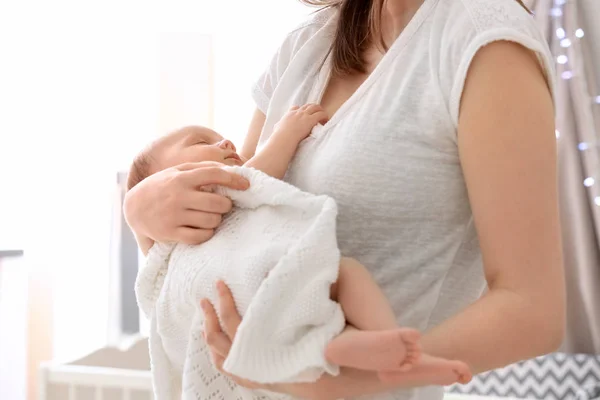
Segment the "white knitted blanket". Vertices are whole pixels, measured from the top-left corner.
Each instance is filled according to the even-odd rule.
[[[274,396],[252,392],[237,386],[213,367],[207,347],[202,336],[203,317],[199,307],[200,299],[207,298],[217,305],[215,282],[222,278],[230,288],[243,319],[223,368],[231,374],[260,383],[314,381],[323,373],[338,374],[338,368],[327,363],[323,356],[326,344],[344,329],[345,322],[341,307],[330,299],[330,286],[337,279],[340,257],[336,237],[336,204],[330,197],[312,195],[254,169],[241,167],[228,167],[249,179],[251,186],[247,191],[236,191],[220,187],[215,190],[233,199],[234,208],[224,219],[214,237],[202,245],[193,246],[156,243],[149,252],[146,266],[138,275],[136,290],[139,306],[151,321],[150,346],[154,384],[157,399],[247,399],[270,398]]]

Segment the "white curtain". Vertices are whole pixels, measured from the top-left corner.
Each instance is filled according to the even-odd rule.
[[[600,354],[600,42],[600,3],[596,0],[536,0],[530,2],[537,21],[545,34],[556,58],[558,87],[557,98],[557,128],[559,160],[560,199],[567,287],[567,335],[562,351],[579,353]]]

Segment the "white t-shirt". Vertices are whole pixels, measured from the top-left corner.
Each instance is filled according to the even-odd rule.
[[[469,65],[478,50],[493,41],[504,40],[514,41],[536,52],[552,88],[553,64],[548,48],[532,17],[514,0],[425,0],[423,5],[369,77],[324,126],[317,126],[301,145],[285,179],[304,191],[332,196],[339,208],[337,235],[342,255],[356,258],[370,270],[390,301],[401,325],[427,330],[455,314],[478,298],[485,288],[481,254],[459,158],[457,143],[457,125],[460,99]],[[252,89],[258,108],[267,115],[259,146],[269,138],[274,126],[291,106],[320,100],[328,75],[329,59],[325,60],[335,31],[337,13],[333,8],[320,12],[288,35],[267,69]],[[401,399],[437,400],[442,398],[442,388],[430,388],[367,397],[376,400]]]

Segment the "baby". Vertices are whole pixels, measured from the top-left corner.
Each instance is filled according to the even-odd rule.
[[[418,330],[398,327],[393,311],[386,298],[365,267],[354,259],[341,258],[338,278],[331,288],[331,299],[339,303],[345,316],[348,327],[328,344],[325,354],[326,360],[336,365],[374,371],[408,371],[419,359],[421,354]],[[213,161],[227,165],[253,168],[278,179],[282,179],[301,141],[308,137],[315,126],[327,120],[327,115],[319,105],[308,104],[301,107],[292,107],[276,126],[271,136],[259,152],[249,160],[245,160],[237,154],[234,144],[208,128],[196,126],[188,126],[158,139],[136,157],[129,174],[128,189],[132,188],[143,179],[163,169],[190,162]],[[454,372],[459,382],[469,375],[468,367],[462,362],[438,359],[431,365],[442,373]]]

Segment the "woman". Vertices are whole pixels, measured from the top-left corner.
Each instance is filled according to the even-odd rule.
[[[314,4],[331,5],[289,34],[253,91],[257,107],[241,154],[250,158],[258,144],[269,137],[276,122],[291,105],[319,102],[331,117],[325,125],[316,128],[300,149],[285,179],[306,191],[331,195],[339,205],[338,240],[342,253],[367,265],[392,303],[400,324],[424,330],[423,350],[430,355],[466,361],[476,373],[556,350],[562,340],[564,319],[564,291],[557,197],[551,55],[523,5],[518,0],[383,0],[305,1]],[[214,165],[200,164],[166,170],[147,179],[128,194],[124,211],[135,233],[160,241],[201,243],[209,238],[231,205],[227,199],[200,190],[203,185],[220,184],[243,189],[245,183]],[[347,369],[337,377],[326,376],[315,384],[270,386],[266,389],[305,398],[334,399],[369,395],[369,399],[442,399],[441,387],[419,387],[436,381],[418,366],[408,373],[389,374],[383,383],[372,373]],[[222,363],[240,320],[228,290],[222,287],[219,306],[224,326],[220,327],[211,304],[202,304],[207,318],[206,334],[217,366]],[[253,385],[233,377],[240,385]]]

